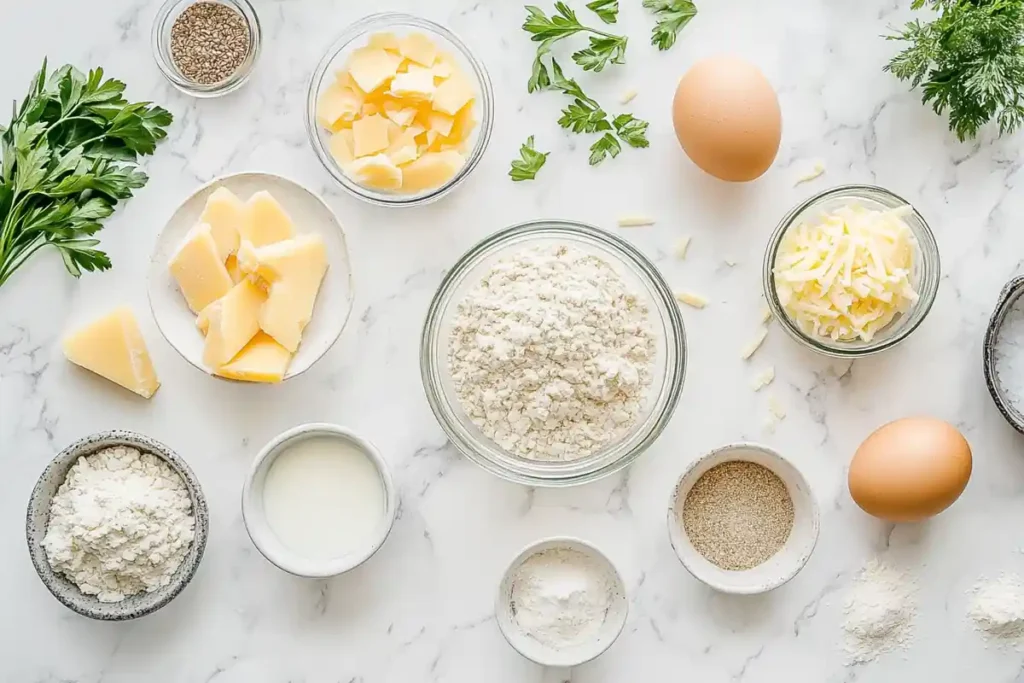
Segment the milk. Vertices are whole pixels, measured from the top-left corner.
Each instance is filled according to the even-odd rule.
[[[294,442],[275,458],[266,476],[263,493],[264,512],[268,525],[281,543],[297,555],[314,560],[327,560],[365,549],[376,541],[386,510],[385,494],[381,476],[373,460],[355,444],[344,438],[330,437],[311,437]]]

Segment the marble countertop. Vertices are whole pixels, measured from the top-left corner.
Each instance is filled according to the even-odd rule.
[[[982,576],[1024,569],[1024,447],[991,403],[982,381],[981,336],[1001,285],[1020,269],[1024,251],[1021,137],[960,144],[915,94],[881,70],[896,47],[878,36],[911,13],[895,0],[699,1],[701,12],[672,52],[658,54],[646,41],[652,22],[637,0],[625,0],[620,24],[631,36],[627,65],[584,80],[606,102],[635,87],[634,113],[651,121],[649,151],[628,150],[596,170],[586,166],[586,143],[556,128],[560,97],[525,93],[532,48],[521,30],[523,4],[506,0],[384,0],[373,7],[411,10],[445,23],[464,37],[488,67],[496,90],[497,121],[490,149],[470,180],[449,198],[426,208],[397,211],[365,205],[338,190],[309,148],[303,123],[307,79],[327,44],[370,5],[336,0],[254,0],[265,30],[264,53],[249,85],[213,102],[188,99],[163,80],[150,56],[150,28],[159,3],[136,0],[7,3],[0,54],[0,100],[20,99],[40,61],[100,66],[129,84],[128,97],[158,101],[177,115],[168,140],[146,164],[152,182],[110,220],[101,236],[115,269],[74,281],[52,252],[37,258],[0,291],[0,602],[7,616],[0,630],[0,680],[4,683],[356,683],[540,683],[543,672],[505,644],[493,619],[493,602],[502,569],[524,544],[545,535],[574,534],[600,545],[622,569],[630,595],[630,615],[623,636],[603,657],[572,672],[577,683],[684,680],[794,683],[1024,680],[1024,654],[987,647],[966,620],[966,591]],[[671,284],[704,293],[712,300],[705,310],[684,310],[691,361],[681,404],[662,439],[627,472],[571,491],[530,489],[500,481],[460,457],[446,441],[422,394],[417,344],[425,308],[445,269],[474,242],[504,225],[539,217],[570,217],[610,228],[623,213],[651,213],[658,225],[621,232],[658,263]],[[218,174],[264,169],[294,177],[324,196],[346,225],[357,285],[356,309],[341,341],[312,371],[281,386],[253,387],[219,382],[192,369],[162,340],[148,311],[143,282],[156,235],[179,201]],[[24,510],[32,484],[55,452],[76,438],[107,427],[138,430],[170,444],[191,463],[209,498],[212,525],[206,557],[193,584],[164,610],[132,624],[103,624],[80,618],[53,600],[34,574],[24,546]],[[762,251],[772,228],[787,209],[816,190],[846,182],[876,182],[912,200],[937,233],[944,268],[938,299],[929,317],[907,343],[880,356],[851,363],[815,356],[774,329],[749,365],[737,357],[758,324]],[[330,581],[296,580],[265,562],[244,533],[239,502],[243,475],[261,444],[290,425],[319,420],[342,423],[375,440],[394,468],[402,500],[401,516],[385,548],[361,569]],[[714,446],[741,439],[761,440],[790,456],[808,477],[822,508],[822,532],[817,551],[797,579],[766,596],[742,598],[716,594],[690,577],[672,554],[665,527],[665,507],[675,480],[688,463]],[[676,146],[668,111],[676,80],[696,58],[729,49],[758,63],[778,88],[785,119],[781,154],[765,178],[742,187],[716,182],[696,171]],[[931,414],[959,425],[975,450],[975,474],[961,501],[929,524],[893,526],[868,518],[851,502],[844,484],[847,464],[859,441],[884,422],[911,414]],[[909,650],[849,669],[841,652],[842,595],[852,576],[868,559],[880,555],[915,572],[921,588],[915,641]],[[64,362],[57,342],[66,329],[123,301],[137,311],[164,387],[147,403]],[[514,184],[506,176],[509,162],[529,134],[553,154],[539,182]],[[762,431],[769,395],[786,405],[788,416],[773,434]],[[769,390],[752,393],[748,380],[768,364],[779,376]],[[821,179],[795,188],[793,181],[820,160],[828,170]],[[675,260],[671,247],[682,234],[694,236],[687,261]]]

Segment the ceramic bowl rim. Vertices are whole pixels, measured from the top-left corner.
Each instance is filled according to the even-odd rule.
[[[375,445],[349,428],[330,423],[317,422],[301,424],[284,431],[269,441],[256,456],[244,480],[241,503],[243,522],[250,540],[266,560],[280,569],[295,576],[306,578],[328,578],[345,573],[363,564],[377,553],[389,537],[397,517],[399,502],[398,492],[388,463]],[[262,489],[255,486],[257,475],[268,469],[289,443],[316,435],[346,440],[355,445],[374,463],[382,482],[386,506],[383,522],[376,538],[361,551],[324,561],[307,559],[290,552],[279,543],[268,543],[273,534],[256,500]]]
[[[150,254],[149,265],[146,276],[146,294],[150,312],[163,339],[183,360],[206,376],[225,382],[252,385],[252,382],[223,377],[212,373],[208,368],[189,359],[170,338],[161,322],[161,318],[157,313],[153,297],[152,266],[162,233],[168,226],[175,215],[189,202],[204,192],[228,180],[245,176],[269,176],[294,186],[318,202],[332,217],[343,247],[349,267],[347,282],[348,291],[347,310],[335,334],[319,356],[311,361],[308,366],[292,374],[286,372],[280,383],[300,376],[307,372],[326,356],[337,343],[350,321],[356,298],[355,278],[352,266],[352,257],[347,238],[342,222],[337,214],[321,196],[293,178],[274,172],[252,170],[231,173],[216,177],[187,194],[175,207],[163,223]]]
[[[40,475],[30,494],[26,516],[26,537],[30,558],[39,578],[53,596],[66,607],[83,616],[102,621],[125,621],[148,615],[160,609],[176,598],[193,579],[204,556],[209,532],[209,511],[207,502],[196,474],[180,455],[160,441],[132,430],[105,430],[79,438],[67,446],[51,459]],[[60,575],[51,568],[42,545],[33,538],[33,516],[46,507],[47,526],[52,495],[44,501],[41,496],[44,483],[51,475],[63,469],[64,476],[77,459],[117,445],[131,447],[159,458],[165,462],[180,476],[190,495],[195,522],[193,542],[188,553],[168,585],[147,595],[158,595],[150,605],[122,614],[115,613],[116,607],[122,603],[101,603],[93,596],[86,596],[68,579]],[[67,592],[58,591],[58,586],[66,588]],[[45,528],[40,532],[45,535]]]
[[[607,554],[600,550],[595,544],[575,536],[551,536],[538,539],[524,546],[507,565],[499,582],[495,602],[495,611],[497,626],[503,637],[510,646],[523,657],[543,666],[562,667],[579,666],[595,659],[605,653],[620,637],[628,620],[629,608],[628,592],[620,570]],[[611,569],[616,588],[622,601],[622,617],[620,623],[609,631],[611,635],[606,644],[582,659],[571,664],[555,663],[548,661],[540,661],[518,648],[511,634],[507,632],[505,621],[499,615],[507,613],[508,607],[504,598],[505,594],[504,587],[511,580],[513,572],[529,557],[539,551],[542,546],[561,545],[586,548],[588,552],[603,560]]]
[[[720,592],[739,595],[754,595],[768,592],[789,582],[805,567],[816,547],[820,533],[820,509],[814,493],[802,472],[793,462],[771,447],[754,442],[740,441],[718,447],[706,453],[687,466],[677,480],[670,495],[667,516],[667,527],[670,544],[678,560],[695,579]],[[681,551],[682,546],[692,547],[677,520],[677,509],[680,489],[685,481],[702,465],[712,459],[735,452],[737,456],[744,451],[755,451],[765,455],[776,464],[783,464],[791,468],[797,480],[807,492],[806,498],[811,514],[811,538],[806,554],[798,557],[790,569],[771,580],[745,586],[726,585],[705,574],[702,570],[687,560],[685,553]],[[722,463],[747,459],[741,457],[723,459]],[[781,477],[772,465],[771,470]]]
[[[1014,407],[1003,393],[1003,385],[996,370],[997,361],[995,355],[996,344],[1008,313],[1013,306],[1024,294],[1024,275],[1019,275],[1008,281],[1001,290],[989,321],[983,341],[983,370],[986,386],[993,401],[1005,421],[1018,432],[1024,434],[1024,413]]]

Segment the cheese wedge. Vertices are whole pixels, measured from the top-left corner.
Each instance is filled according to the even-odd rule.
[[[391,157],[385,154],[376,154],[376,155],[360,158],[345,167],[346,173],[354,180],[360,184],[373,189],[386,190],[394,190],[402,187],[403,181],[402,171]],[[409,160],[416,159],[413,155]]]
[[[192,311],[197,313],[214,301],[225,295],[234,284],[226,268],[208,224],[200,223],[190,231],[176,253],[171,257],[169,268]]]
[[[292,237],[294,233],[293,223],[287,213],[269,192],[261,191],[253,194],[246,203],[246,215],[240,229],[240,237],[250,242],[257,247],[288,239]]]
[[[160,385],[136,320],[128,307],[120,307],[109,314],[76,331],[63,341],[64,353],[68,360],[148,399],[154,394]]]
[[[371,93],[389,82],[396,74],[402,58],[383,49],[374,47],[367,47],[354,50],[348,68],[349,74],[363,93]]]
[[[239,239],[239,230],[244,219],[245,205],[232,191],[224,187],[220,187],[208,197],[204,210],[199,219],[200,223],[208,224],[222,261],[226,259],[237,250]]]
[[[389,137],[388,133],[392,122],[388,119],[378,114],[374,114],[361,119],[354,122],[352,127],[353,139],[353,153],[356,158],[375,154],[384,150],[389,146]]]
[[[267,294],[248,279],[244,279],[226,295],[212,304],[200,314],[197,325],[206,327],[206,344],[204,350],[203,361],[211,370],[215,370],[233,359],[259,331],[259,319],[261,311],[267,299]]]
[[[346,88],[335,82],[325,90],[318,101],[316,117],[319,124],[324,127],[332,130],[336,130],[350,126],[352,121],[359,115],[364,103],[364,95],[352,88]]]
[[[259,327],[293,354],[299,346],[304,328],[309,323],[322,280],[327,268],[326,246],[321,236],[313,234],[302,236],[247,252],[245,260],[241,262],[243,269],[269,283],[266,302],[259,315]]]
[[[465,162],[463,156],[454,150],[444,152],[430,152],[425,154],[402,168],[403,177],[402,188],[409,191],[419,191],[440,186],[452,178]]]
[[[442,82],[436,89],[433,95],[432,102],[434,110],[453,116],[460,110],[474,99],[475,95],[473,87],[462,74],[457,73]]]
[[[215,370],[215,374],[223,377],[242,381],[274,383],[279,382],[283,379],[292,356],[288,351],[267,334],[259,332],[238,354],[233,360]]]
[[[412,33],[400,39],[399,40],[399,53],[404,57],[424,66],[431,66],[438,54],[437,47],[429,37],[421,33]]]

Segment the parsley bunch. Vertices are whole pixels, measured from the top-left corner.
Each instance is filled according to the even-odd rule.
[[[130,103],[121,96],[126,85],[118,80],[104,78],[103,69],[96,68],[86,75],[66,64],[48,76],[45,60],[41,70],[33,77],[28,94],[14,113],[10,126],[0,130],[0,287],[37,251],[49,245],[59,250],[67,270],[76,278],[84,271],[107,270],[112,264],[105,253],[94,248],[100,243],[93,238],[119,201],[127,199],[149,179],[136,167],[137,156],[152,154],[172,120],[170,113],[147,102]]]
[[[928,5],[939,11],[939,17],[925,24],[917,20],[907,23],[901,32],[886,37],[911,44],[893,58],[885,68],[901,80],[910,82],[912,88],[922,87],[923,103],[929,103],[938,115],[948,111],[950,128],[961,141],[975,137],[981,126],[993,120],[998,123],[1000,134],[1013,133],[1024,121],[1024,0],[914,0],[911,8],[920,9]]]

